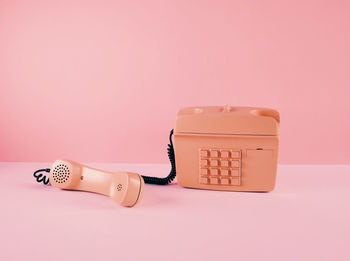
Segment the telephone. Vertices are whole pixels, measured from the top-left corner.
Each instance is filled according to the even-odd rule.
[[[174,138],[177,178],[178,184],[184,187],[215,190],[240,191],[272,191],[275,185],[278,157],[279,131],[280,116],[276,110],[263,108],[220,106],[198,107],[181,109],[178,113],[174,133]]]
[[[256,191],[267,192],[274,189],[277,169],[278,155],[280,117],[278,111],[272,109],[252,107],[232,107],[227,105],[223,106],[191,107],[182,109],[178,112],[174,130],[170,134],[168,148],[168,154],[171,164],[171,170],[168,176],[164,178],[144,176],[130,172],[110,172],[94,169],[69,160],[56,160],[50,169],[41,169],[34,172],[34,177],[39,181],[63,189],[68,189],[88,191],[107,195],[123,206],[131,207],[141,200],[143,193],[144,183],[166,185],[172,182],[177,174],[178,184],[184,187],[213,190],[240,191]],[[49,179],[44,175],[39,173],[43,171],[50,172]],[[172,139],[174,135],[174,144]]]

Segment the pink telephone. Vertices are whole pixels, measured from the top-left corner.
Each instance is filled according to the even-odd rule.
[[[37,170],[34,175],[38,182],[49,183],[57,188],[90,191],[110,196],[113,200],[124,206],[133,206],[142,198],[144,183],[163,185],[170,184],[177,174],[179,185],[185,187],[214,190],[241,191],[272,191],[275,185],[278,154],[280,116],[276,110],[250,107],[210,106],[212,107],[195,107],[182,109],[178,113],[174,131],[171,131],[168,153],[172,168],[170,173],[166,178],[150,177],[128,172],[108,172],[91,168],[72,161],[64,160],[55,161],[51,169],[45,169]],[[50,180],[38,173],[42,171],[50,172]],[[174,145],[171,139],[174,134]]]
[[[202,107],[186,108],[179,111],[177,117],[174,134],[174,138],[177,178],[179,185],[186,187],[217,190],[240,191],[272,191],[275,185],[277,166],[279,135],[279,127],[280,117],[277,111],[264,108],[220,106],[216,107]]]

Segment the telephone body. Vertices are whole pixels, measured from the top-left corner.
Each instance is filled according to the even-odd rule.
[[[196,107],[184,108],[178,112],[174,132],[174,142],[177,178],[178,184],[184,187],[213,190],[240,191],[270,191],[274,189],[275,184],[278,158],[279,132],[280,117],[278,112],[272,109],[251,107],[212,106],[208,107]]]

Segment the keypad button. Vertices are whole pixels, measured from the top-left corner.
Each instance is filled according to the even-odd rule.
[[[222,178],[221,180],[221,184],[224,185],[228,185],[229,183],[229,179],[225,178]]]
[[[208,175],[208,169],[201,169],[201,175]]]
[[[233,158],[240,158],[240,151],[234,151],[231,153],[232,157]]]
[[[208,160],[201,160],[201,166],[206,167],[204,166],[208,166]]]
[[[203,157],[208,157],[209,156],[209,152],[206,150],[201,150],[200,154],[202,158]]]
[[[231,185],[240,185],[240,179],[238,178],[231,178]]]
[[[210,163],[211,166],[218,166],[218,160],[211,160]]]
[[[236,177],[240,176],[240,170],[238,169],[232,169],[231,172],[231,176],[235,176]]]
[[[226,158],[230,157],[230,152],[226,150],[222,150],[221,152],[221,156],[222,158]]]
[[[219,157],[219,151],[215,150],[211,150],[210,152],[210,156],[213,157]]]
[[[218,180],[219,182],[218,178],[212,177],[208,179],[210,179],[210,184],[218,184]]]
[[[208,182],[208,178],[202,178],[204,177],[200,178],[200,183],[203,184],[207,184]]]
[[[221,160],[220,164],[221,163],[220,165],[224,167],[228,167],[229,165],[229,161],[227,160]]]
[[[221,175],[224,176],[228,176],[229,174],[229,170],[227,169],[221,169],[220,172]]]
[[[232,160],[231,163],[231,167],[236,167],[236,168],[240,167],[240,161],[238,160]]]
[[[219,173],[218,169],[210,169],[210,175],[218,175]]]

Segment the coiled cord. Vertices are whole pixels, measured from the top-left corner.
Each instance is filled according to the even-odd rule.
[[[172,140],[173,132],[173,128],[170,133],[169,138],[170,144],[168,144],[167,151],[168,156],[171,164],[171,170],[168,176],[164,178],[155,177],[147,176],[142,176],[146,184],[167,185],[171,183],[174,179],[176,175],[175,154]],[[33,174],[33,175],[38,183],[42,182],[46,185],[50,185],[49,182],[49,178],[44,174],[39,174],[39,172],[45,172],[49,173],[51,169],[47,168],[46,169],[42,169],[36,170]]]
[[[167,185],[173,181],[176,176],[176,172],[175,157],[174,149],[172,140],[173,132],[173,128],[170,133],[169,138],[170,144],[168,144],[167,152],[171,165],[171,170],[168,176],[164,178],[154,177],[146,176],[142,176],[144,180],[145,183],[150,184],[163,185]]]
[[[40,172],[45,172],[49,173],[50,171],[50,169],[48,168],[44,169],[42,169],[36,170],[33,174],[33,176],[37,179],[35,180],[39,183],[42,182],[46,185],[50,185],[49,182],[49,178],[44,174],[37,174]]]

